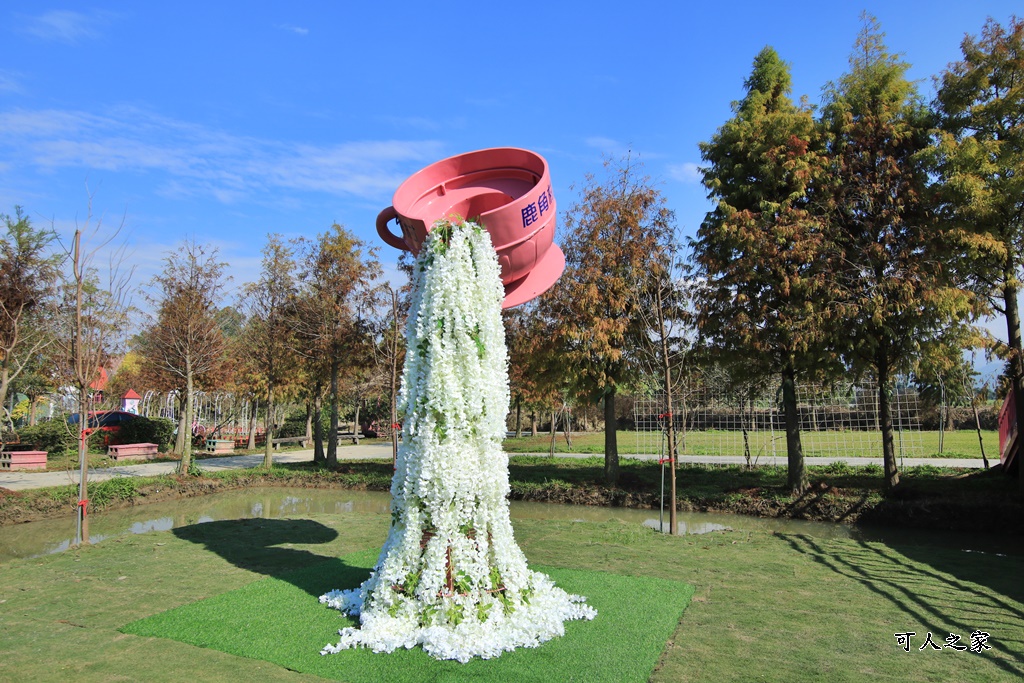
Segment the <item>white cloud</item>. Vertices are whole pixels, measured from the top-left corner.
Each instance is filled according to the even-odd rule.
[[[100,29],[109,19],[109,14],[98,12],[86,14],[69,10],[52,10],[38,16],[31,17],[23,28],[24,32],[44,40],[55,41],[70,44],[76,44],[84,40],[94,39],[100,36]]]
[[[45,110],[0,112],[0,149],[5,157],[46,171],[62,168],[98,169],[136,173],[157,172],[167,174],[163,191],[174,196],[210,195],[227,204],[265,191],[271,187],[357,196],[389,194],[408,175],[410,166],[427,162],[441,155],[441,144],[432,140],[410,141],[389,140],[345,142],[326,147],[246,137],[171,119],[133,108],[120,108],[101,116],[85,112]]]
[[[291,32],[303,36],[308,35],[310,29],[287,24],[283,24],[278,26],[279,29]]]
[[[669,176],[674,179],[683,183],[690,184],[699,184],[703,177],[701,173],[700,168],[696,163],[690,162],[685,162],[680,164],[670,164],[667,168]]]

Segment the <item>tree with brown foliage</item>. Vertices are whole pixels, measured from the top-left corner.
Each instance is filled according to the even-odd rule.
[[[195,390],[218,388],[223,381],[226,361],[224,338],[216,318],[219,300],[228,279],[225,275],[226,264],[219,261],[217,249],[189,241],[165,257],[163,271],[151,280],[152,293],[147,296],[156,313],[144,333],[143,358],[151,376],[162,376],[178,392],[179,422],[175,452],[180,453],[179,475],[194,472],[191,462]]]
[[[616,433],[615,396],[635,374],[637,349],[646,330],[638,313],[636,292],[645,286],[650,274],[651,254],[658,252],[660,243],[672,232],[674,215],[666,206],[662,195],[642,173],[642,166],[628,156],[618,164],[606,163],[607,176],[602,182],[589,175],[577,202],[564,216],[563,246],[567,263],[566,271],[552,290],[544,296],[544,305],[553,324],[552,332],[566,368],[571,369],[570,381],[577,395],[604,404],[605,436],[605,481],[614,485],[618,482],[619,466]]]
[[[295,331],[294,326],[297,289],[295,274],[296,268],[293,250],[283,242],[279,235],[271,234],[264,249],[260,277],[257,282],[246,285],[243,292],[243,307],[246,311],[248,320],[243,332],[244,342],[242,350],[252,361],[260,376],[265,391],[266,437],[263,467],[270,468],[273,463],[274,409],[277,396],[295,371]]]
[[[307,339],[312,371],[318,373],[326,372],[330,421],[325,463],[333,468],[337,463],[337,435],[340,421],[341,379],[344,372],[353,387],[357,386],[360,369],[371,365],[371,336],[367,327],[376,294],[375,283],[381,272],[374,248],[368,248],[342,225],[334,224],[329,231],[319,235],[315,242],[300,240],[298,246],[302,252],[302,268],[298,279],[306,292],[296,310],[296,330]]]

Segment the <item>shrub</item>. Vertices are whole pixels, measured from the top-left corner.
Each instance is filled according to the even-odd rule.
[[[824,473],[831,475],[843,475],[850,474],[852,470],[851,466],[846,461],[837,460],[822,467]]]
[[[172,420],[165,418],[148,418],[140,416],[122,424],[117,439],[119,443],[156,443],[162,452],[173,440],[175,425]]]
[[[301,436],[306,435],[306,415],[304,410],[300,412],[295,412],[287,416],[275,435],[276,437],[283,438]],[[330,421],[329,417],[330,413],[329,408],[325,407],[321,412],[321,423],[324,435],[328,434]]]
[[[98,507],[102,507],[116,500],[131,500],[135,498],[138,492],[136,482],[133,478],[125,477],[116,477],[90,486],[89,492],[91,502]]]
[[[106,453],[107,447],[110,443],[118,443],[113,440],[113,436],[108,432],[97,429],[88,436],[88,451],[96,453]]]
[[[73,426],[69,426],[63,419],[54,419],[42,422],[34,426],[21,428],[18,432],[21,443],[33,445],[54,455],[75,451],[77,444],[77,431]]]

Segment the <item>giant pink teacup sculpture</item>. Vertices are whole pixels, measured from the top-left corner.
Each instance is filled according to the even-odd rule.
[[[516,148],[493,148],[457,155],[432,164],[409,177],[395,192],[392,206],[382,211],[377,218],[377,230],[386,244],[417,254],[435,221],[457,217],[478,222],[486,229],[497,252],[505,291],[504,308],[520,305],[540,295],[554,284],[565,268],[565,259],[561,250],[553,241],[556,223],[556,210],[548,165],[543,157],[530,151]],[[402,235],[397,235],[390,230],[388,222],[398,220]]]

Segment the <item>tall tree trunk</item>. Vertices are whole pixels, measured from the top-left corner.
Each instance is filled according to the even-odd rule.
[[[537,421],[536,412],[531,412],[530,416],[531,426],[531,437],[538,437],[538,428]]]
[[[318,386],[316,398],[314,400],[314,406],[316,417],[313,427],[314,462],[326,463],[326,456],[324,450],[324,438],[322,421],[321,417],[322,413],[322,400],[320,397],[320,390]]]
[[[312,426],[313,406],[313,401],[310,399],[306,401],[306,419],[305,436],[308,442],[312,440],[313,432]]]
[[[178,473],[182,475],[188,475],[191,466],[192,446],[192,441],[193,437],[191,427],[193,423],[194,404],[193,397],[193,378],[191,372],[187,370],[186,375],[186,394],[185,407],[183,411],[183,421],[187,426],[186,435],[178,468]]]
[[[516,438],[522,438],[522,399],[521,395],[517,395],[515,402],[516,414],[516,419],[515,423],[516,425],[515,432]]]
[[[782,391],[786,433],[788,477],[787,485],[794,495],[800,495],[806,491],[808,484],[804,464],[795,380],[796,374],[793,361],[791,357],[787,362],[782,374]]]
[[[330,364],[330,384],[329,388],[330,422],[327,445],[327,466],[332,468],[337,466],[337,454],[339,418],[338,376],[340,369],[340,363],[337,353],[333,353]]]
[[[190,425],[186,408],[187,396],[184,400],[179,393],[176,397],[176,402],[178,405],[178,428],[173,453],[180,455],[184,454],[185,443],[190,437]]]
[[[361,400],[357,399],[356,404],[353,423],[353,434],[357,439],[360,432],[360,424],[359,420],[361,405]]]
[[[743,454],[747,469],[751,469],[753,465],[753,460],[750,448],[750,438],[747,424],[748,420],[748,411],[747,407],[750,401],[750,398],[743,398],[740,408],[740,421],[743,443]]]
[[[272,442],[275,430],[275,426],[273,423],[274,401],[274,387],[272,382],[268,386],[267,397],[265,433],[266,437],[265,443],[263,467],[270,469],[273,464],[273,446]]]
[[[1018,477],[1020,490],[1024,492],[1024,455],[1019,445],[1024,437],[1024,356],[1022,356],[1022,338],[1018,305],[1018,287],[1008,284],[1003,287],[1004,299],[1004,306],[1008,332],[1008,343],[1010,350],[1012,388],[1016,406],[1016,415],[1018,448],[1016,457],[1018,462]],[[1012,261],[1012,257],[1008,256],[1007,271],[1005,275],[1007,282],[1014,282],[1016,278],[1015,266]]]
[[[615,403],[616,390],[613,388],[604,395],[605,445],[605,459],[604,472],[606,484],[617,485],[619,477],[619,458],[617,448],[617,440],[616,429],[617,425]]]
[[[989,470],[989,463],[985,451],[979,413],[977,405],[976,399],[972,397],[972,406],[974,418],[975,419],[976,431],[978,437],[981,456],[983,461],[984,468]]]
[[[87,476],[88,472],[87,455],[88,401],[86,396],[88,389],[82,385],[79,389],[79,428],[78,449],[80,474],[79,497],[77,511],[77,528],[75,545],[89,545],[89,541]]]
[[[30,399],[29,410],[29,426],[35,426],[36,424],[37,406],[39,398],[35,397]]]
[[[555,455],[556,443],[555,414],[554,411],[552,411],[551,416],[550,443],[549,441],[549,454],[552,459]]]
[[[8,366],[9,354],[6,354],[0,367],[0,406],[3,406],[6,401],[10,383],[10,374]]]
[[[250,401],[250,412],[249,429],[247,447],[248,450],[255,450],[255,446],[256,430],[257,424],[258,403],[255,397]]]
[[[666,364],[665,370],[666,376],[665,389],[665,404],[664,411],[667,421],[666,426],[667,454],[670,471],[670,534],[674,535],[678,533],[677,525],[676,480],[677,456],[675,423],[675,417],[673,411],[674,402],[669,368]]]
[[[666,434],[668,458],[670,469],[670,534],[677,534],[676,474],[676,460],[677,454],[676,443],[671,363],[671,357],[668,342],[665,323],[665,308],[662,293],[662,288],[660,282],[656,288],[656,309],[659,327],[660,347],[662,370],[663,390],[665,398],[665,404],[663,408],[663,414],[667,420]]]
[[[885,485],[887,490],[891,490],[900,484],[899,474],[897,466],[894,442],[894,437],[891,414],[890,375],[890,360],[885,350],[880,346],[876,353],[876,369],[878,376],[878,420],[880,424],[882,439]]]

